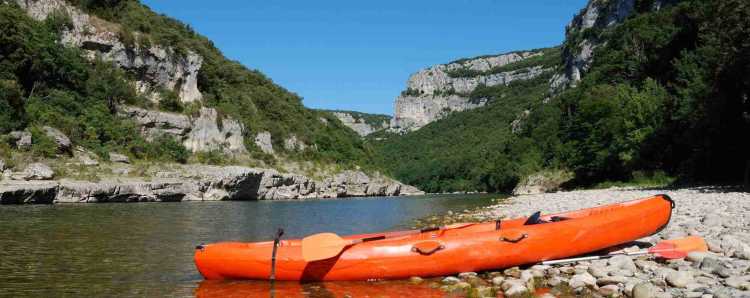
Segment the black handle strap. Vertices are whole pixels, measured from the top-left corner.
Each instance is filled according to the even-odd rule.
[[[284,233],[284,230],[281,228],[279,228],[274,238],[271,261],[271,270],[269,279],[272,281],[275,280],[275,268],[277,249],[280,243],[280,240]]]
[[[523,234],[515,238],[508,238],[504,236],[500,237],[499,240],[501,241],[513,243],[517,243],[524,239],[528,238],[528,234]]]

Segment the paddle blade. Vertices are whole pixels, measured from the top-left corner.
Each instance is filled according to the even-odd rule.
[[[670,259],[685,258],[689,252],[704,252],[708,251],[707,244],[703,238],[696,236],[690,236],[685,238],[670,240],[665,240],[659,243],[655,246],[649,249],[649,252],[659,257]]]
[[[353,243],[352,242],[344,239],[333,233],[320,233],[303,238],[302,243],[302,251],[303,259],[307,262],[312,262],[331,258],[340,254],[344,248]]]

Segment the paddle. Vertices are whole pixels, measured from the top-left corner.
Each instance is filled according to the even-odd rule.
[[[658,257],[669,259],[677,259],[686,257],[689,252],[704,252],[708,250],[706,242],[703,238],[696,236],[690,236],[688,237],[671,240],[665,240],[650,248],[634,252],[626,252],[620,251],[601,256],[593,256],[545,261],[540,264],[547,265],[560,264],[609,258],[618,255],[634,256],[641,255],[652,254]]]
[[[474,223],[459,223],[441,227],[431,227],[418,230],[390,233],[366,238],[356,239],[344,239],[333,233],[320,233],[303,238],[302,243],[302,251],[303,259],[307,262],[317,261],[331,258],[340,254],[346,247],[363,242],[373,241],[422,233],[440,230],[457,229],[476,224]]]

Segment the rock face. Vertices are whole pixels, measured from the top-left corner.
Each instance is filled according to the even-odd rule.
[[[279,200],[368,196],[390,196],[419,194],[419,190],[392,180],[370,177],[359,171],[347,171],[321,182],[315,181],[305,176],[280,173],[274,170],[231,166],[224,167],[199,165],[187,165],[176,172],[159,172],[151,181],[133,180],[122,181],[116,180],[97,182],[72,181],[64,180],[45,183],[20,181],[5,181],[0,184],[0,203],[7,204],[46,203],[140,202],[197,201],[240,200]]]
[[[58,184],[54,182],[26,182],[22,184],[0,184],[0,204],[52,204],[57,194]]]
[[[374,132],[383,130],[389,128],[390,120],[383,120],[383,122],[369,123],[364,118],[358,117],[358,115],[349,112],[341,111],[332,112],[332,114],[339,119],[342,123],[356,132],[361,136],[366,136]],[[391,118],[389,116],[383,115],[376,115],[387,119]]]
[[[89,58],[100,57],[105,60],[114,62],[120,67],[136,75],[136,82],[138,90],[146,94],[150,94],[153,99],[158,99],[157,91],[162,88],[172,90],[177,93],[183,103],[199,100],[203,97],[197,87],[197,75],[202,65],[203,59],[200,55],[190,51],[183,55],[177,55],[172,48],[159,46],[143,47],[137,44],[125,44],[122,40],[121,35],[118,31],[119,26],[89,15],[74,7],[63,0],[38,0],[34,1],[16,0],[17,4],[36,20],[43,20],[55,13],[63,13],[69,15],[73,26],[63,32],[62,41],[65,45],[78,47],[84,50]],[[135,33],[136,40],[140,34]]]
[[[122,106],[118,108],[120,116],[132,119],[140,126],[142,134],[149,140],[161,135],[169,135],[182,142],[189,151],[196,152],[203,152],[215,150],[220,150],[227,154],[237,154],[247,152],[245,147],[243,138],[244,128],[240,122],[229,117],[220,117],[216,109],[203,107],[197,116],[191,117],[181,114],[148,110],[130,106]]]
[[[184,143],[187,149],[196,152],[216,150],[220,150],[226,153],[246,153],[243,138],[243,127],[239,121],[226,117],[219,119],[217,111],[211,108],[201,108],[199,117],[191,119],[192,125],[191,129]]]
[[[274,154],[275,152],[273,148],[273,146],[270,132],[264,131],[262,131],[257,134],[254,141],[255,145],[259,147],[262,151],[268,154]]]
[[[181,138],[185,136],[192,127],[189,117],[182,114],[155,111],[129,106],[119,106],[118,113],[121,117],[128,118],[134,121],[140,126],[142,135],[150,140],[157,136],[164,134],[170,135]]]
[[[395,100],[394,117],[390,125],[392,130],[401,132],[415,130],[452,112],[477,108],[486,104],[486,99],[471,100],[467,97],[473,90],[480,86],[487,86],[506,85],[514,81],[533,79],[548,70],[540,66],[536,66],[501,72],[493,72],[497,68],[543,54],[542,52],[516,52],[501,55],[469,59],[446,64],[437,65],[420,71],[412,75],[407,82],[407,90]]]
[[[397,97],[394,107],[394,117],[391,123],[391,130],[403,132],[416,130],[432,122],[440,119],[452,112],[461,111],[477,108],[485,105],[487,101],[483,100],[476,102],[472,102],[466,98],[458,95],[440,96],[428,95],[430,96],[401,96]]]

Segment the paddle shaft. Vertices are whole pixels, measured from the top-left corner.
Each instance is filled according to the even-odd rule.
[[[657,254],[661,252],[666,252],[673,251],[673,249],[656,250],[647,249],[633,252],[619,252],[611,253],[606,255],[572,258],[555,260],[545,261],[540,264],[544,265],[563,264],[584,261],[603,259],[610,258],[619,255],[632,256],[636,256],[650,254]]]
[[[594,260],[610,258],[619,255],[633,256],[644,255],[651,253],[653,253],[648,250],[643,250],[639,251],[627,253],[622,252],[609,254],[600,256],[595,256],[572,258],[555,260],[545,261],[540,264],[547,265],[562,264]]]

